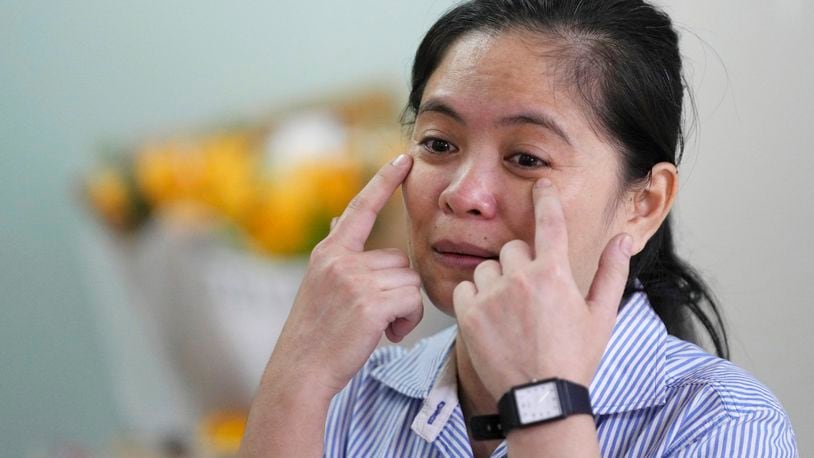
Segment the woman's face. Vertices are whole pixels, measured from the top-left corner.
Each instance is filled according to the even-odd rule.
[[[556,70],[558,62],[542,39],[519,33],[506,33],[495,36],[475,32],[460,39],[451,48],[426,84],[409,149],[415,163],[402,189],[408,218],[410,255],[431,301],[443,311],[453,316],[452,291],[460,281],[471,280],[475,266],[485,258],[495,258],[504,244],[516,238],[534,246],[534,218],[531,186],[538,178],[549,177],[559,192],[568,230],[571,271],[581,291],[586,294],[596,271],[599,257],[609,240],[620,231],[623,205],[617,207],[619,158],[613,147],[594,130],[577,96]]]

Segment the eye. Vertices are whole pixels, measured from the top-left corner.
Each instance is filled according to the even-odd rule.
[[[448,142],[444,140],[437,138],[430,137],[421,141],[421,145],[429,152],[435,154],[444,154],[452,152],[456,150],[455,146]]]
[[[532,169],[551,166],[548,162],[533,155],[526,153],[518,153],[509,157],[508,160],[514,164],[522,168],[528,169]]]

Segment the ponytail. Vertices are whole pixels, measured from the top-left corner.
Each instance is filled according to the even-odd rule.
[[[630,275],[624,294],[625,299],[638,290],[645,292],[652,307],[664,323],[669,334],[692,342],[699,343],[693,319],[697,320],[709,336],[718,357],[729,359],[729,349],[727,336],[717,302],[709,287],[694,268],[685,262],[676,254],[672,232],[670,215],[650,239],[643,250],[631,259]]]

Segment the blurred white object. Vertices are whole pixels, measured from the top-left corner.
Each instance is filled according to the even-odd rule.
[[[166,219],[158,218],[130,239],[117,239],[105,232],[97,233],[99,239],[88,240],[88,253],[97,253],[92,274],[93,289],[98,295],[97,313],[111,362],[115,390],[128,430],[155,442],[171,434],[192,435],[201,416],[216,410],[247,409],[294,299],[307,264],[307,258],[275,260],[228,247],[218,235],[194,225],[168,223]],[[431,306],[426,306],[423,322],[401,343],[408,346],[454,322]],[[120,283],[124,294],[111,294],[114,283]]]
[[[215,410],[247,408],[295,296],[306,262],[302,259],[274,261],[224,246],[223,241],[212,233],[167,223],[160,218],[130,239],[115,239],[106,233],[101,233],[104,248],[98,254],[92,274],[94,291],[99,295],[97,314],[111,362],[115,389],[127,428],[159,440],[168,433],[191,433],[202,415]],[[123,294],[112,291],[110,282],[120,283]]]
[[[283,173],[294,164],[299,164],[313,160],[328,160],[341,161],[347,159],[348,135],[348,127],[332,111],[315,109],[289,115],[278,125],[268,139],[265,146],[265,155],[268,169]]]

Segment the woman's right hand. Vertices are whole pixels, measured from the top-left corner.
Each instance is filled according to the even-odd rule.
[[[308,384],[312,389],[320,387],[324,396],[332,396],[341,390],[361,368],[376,347],[383,333],[393,342],[398,342],[416,327],[423,314],[419,275],[410,267],[408,257],[399,249],[364,251],[364,247],[379,213],[390,197],[405,179],[411,169],[412,157],[403,154],[381,168],[360,193],[352,200],[327,237],[316,246],[311,255],[308,267],[289,316],[279,338],[265,375],[281,381]]]

